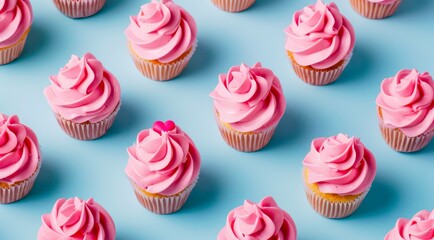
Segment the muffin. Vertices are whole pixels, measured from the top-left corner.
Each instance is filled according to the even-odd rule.
[[[307,83],[320,86],[328,84],[337,80],[347,65],[351,58],[353,49],[355,44],[355,35],[353,27],[346,17],[341,14],[335,3],[325,4],[320,0],[318,0],[316,4],[307,6],[301,10],[296,11],[293,17],[292,22],[285,30],[286,37],[285,48],[288,56],[292,63],[293,68],[297,76]]]
[[[266,146],[272,137],[279,122],[285,112],[286,104],[281,85],[279,80],[270,69],[262,67],[261,63],[257,63],[251,67],[244,64],[231,67],[227,74],[220,74],[218,83],[216,87],[210,94],[214,102],[214,112],[216,121],[221,134],[223,138],[230,146],[239,151],[248,152],[256,151]]]
[[[125,171],[129,179],[138,200],[145,208],[154,213],[159,214],[168,214],[178,211],[184,204],[188,198],[198,179],[201,162],[201,157],[195,145],[190,137],[178,126],[171,120],[164,122],[158,121],[154,123],[152,128],[141,131],[138,135],[135,144],[128,148],[129,159]]]
[[[116,232],[114,221],[105,209],[91,198],[85,201],[76,197],[67,199],[62,198],[57,200],[52,209],[51,213],[42,215],[42,224],[38,232],[37,240],[56,240],[60,239],[77,240],[85,239],[106,240],[115,240]]]
[[[401,3],[401,0],[350,0],[351,5],[356,12],[363,16],[367,18],[374,19],[381,19],[386,18],[393,15],[396,11]]]
[[[0,65],[6,64],[11,62],[20,56],[25,45],[27,37],[31,27],[33,19],[33,15],[32,8],[31,4],[29,0],[14,0],[12,1],[2,1],[2,4],[0,6],[0,26],[2,26],[0,29]]]
[[[376,162],[373,155],[363,144],[358,138],[352,137],[343,134],[339,134],[328,138],[319,138],[312,140],[311,149],[303,161],[303,171],[306,195],[309,202],[315,211],[321,215],[328,218],[343,218],[353,213],[359,207],[369,190],[376,174]]]
[[[434,210],[429,211],[427,210],[422,210],[414,215],[411,219],[407,219],[403,218],[398,219],[394,228],[385,236],[384,240],[434,240]]]
[[[255,3],[255,0],[211,0],[213,4],[222,10],[228,12],[239,12],[243,11],[247,9]]]
[[[294,221],[288,213],[279,207],[272,197],[268,196],[261,200],[259,204],[254,203],[248,200],[245,201],[243,206],[238,207],[232,210],[228,215],[226,224],[217,236],[217,240],[253,239],[297,240],[297,230]]]
[[[70,60],[64,67],[60,69],[58,74],[50,77],[51,85],[44,89],[44,93],[53,112],[61,128],[69,135],[74,138],[81,140],[90,140],[98,138],[104,135],[113,123],[120,107],[120,86],[115,76],[105,69],[100,61],[95,58],[92,54],[86,53],[81,59],[77,56],[73,55]]]
[[[38,140],[34,132],[28,127],[20,122],[18,116],[15,115],[9,116],[0,113],[0,197],[0,203],[4,204],[17,201],[25,197],[31,190],[41,167],[41,160]]]
[[[384,79],[381,85],[381,90],[376,99],[377,110],[380,130],[383,137],[389,146],[395,150],[401,152],[412,152],[417,151],[425,147],[430,142],[434,135],[434,82],[430,74],[426,72],[420,73],[415,69],[405,69],[398,72],[395,76]]]
[[[170,0],[153,1],[142,6],[137,16],[131,16],[130,23],[125,32],[128,42],[128,48],[131,56],[138,70],[146,77],[153,80],[162,81],[173,79],[179,75],[188,64],[196,48],[197,29],[195,21],[191,15],[183,8]]]
[[[106,1],[107,0],[53,0],[53,2],[59,11],[61,12],[68,17],[73,18],[82,18],[91,16],[95,14],[100,11],[103,7]]]

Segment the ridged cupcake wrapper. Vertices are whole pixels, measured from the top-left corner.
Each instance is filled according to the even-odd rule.
[[[340,76],[349,62],[352,56],[351,52],[340,65],[332,69],[328,70],[318,70],[304,67],[295,62],[295,60],[290,58],[294,71],[298,77],[307,83],[312,85],[321,86],[329,84],[337,80]]]
[[[219,8],[227,12],[240,12],[245,10],[251,6],[255,3],[255,0],[212,0],[213,4],[217,6]]]
[[[65,15],[71,18],[82,18],[91,16],[95,14],[101,10],[104,5],[106,1],[107,0],[53,0],[53,2],[58,9],[60,11]]]
[[[319,214],[325,217],[330,218],[343,218],[348,216],[355,212],[362,202],[369,191],[369,188],[364,192],[357,198],[351,201],[345,202],[333,202],[326,199],[322,197],[313,191],[307,186],[305,186],[305,191],[307,199],[310,204],[315,211]]]
[[[374,19],[379,19],[386,18],[393,15],[395,13],[399,6],[401,2],[401,0],[399,0],[392,4],[384,4],[371,2],[367,0],[350,0],[351,5],[355,11],[359,13],[361,15],[367,18]]]
[[[24,33],[23,35],[19,40],[19,41],[12,45],[7,47],[3,48],[0,49],[0,65],[3,65],[9,63],[18,58],[21,54],[24,48],[28,34],[30,30],[30,26]]]
[[[185,189],[181,192],[175,195],[169,196],[149,196],[144,193],[134,182],[134,181],[130,179],[130,182],[134,190],[136,196],[141,205],[150,211],[157,214],[168,214],[173,213],[180,210],[187,200],[191,192],[197,183],[197,179]]]
[[[176,77],[181,74],[181,73],[185,68],[188,64],[197,47],[197,43],[195,43],[189,53],[182,58],[165,64],[160,63],[160,64],[145,60],[138,56],[131,47],[130,43],[128,43],[129,52],[138,70],[146,77],[152,80],[161,81],[165,81],[170,80]]]
[[[56,119],[61,128],[69,135],[74,138],[80,140],[92,140],[100,137],[104,135],[112,125],[120,108],[120,102],[115,110],[107,117],[99,122],[93,123],[88,122],[86,123],[75,123],[70,120],[66,120],[56,113],[55,114]]]
[[[434,131],[429,132],[415,137],[410,137],[405,135],[401,130],[397,129],[390,128],[385,125],[381,119],[379,119],[379,127],[382,135],[384,139],[389,146],[396,151],[401,152],[414,152],[420,150],[429,144],[434,135]]]
[[[228,145],[237,150],[243,152],[252,152],[260,150],[268,144],[274,134],[277,124],[273,125],[266,129],[259,132],[253,132],[245,133],[239,132],[233,129],[231,129],[224,125],[224,124],[218,117],[215,113],[215,119],[222,137]]]
[[[36,170],[29,178],[19,183],[14,185],[7,188],[3,187],[0,187],[0,204],[6,204],[10,203],[15,202],[25,197],[30,192],[39,173],[41,166],[41,160],[38,161],[40,161]]]

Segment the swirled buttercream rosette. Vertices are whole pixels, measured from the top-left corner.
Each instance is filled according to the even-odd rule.
[[[351,5],[354,10],[361,15],[367,18],[374,19],[381,19],[389,17],[395,14],[398,8],[401,3],[401,0],[350,0]]]
[[[383,240],[433,240],[434,238],[434,209],[430,211],[426,210],[422,210],[414,215],[411,219],[399,218],[396,223],[394,228],[390,230]]]

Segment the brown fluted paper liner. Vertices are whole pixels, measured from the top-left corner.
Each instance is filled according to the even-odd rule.
[[[392,4],[384,4],[371,2],[367,0],[350,0],[351,5],[355,11],[359,13],[361,15],[367,18],[374,19],[379,19],[386,18],[393,15],[395,13],[399,6],[401,2],[401,0],[399,0]]]
[[[12,186],[6,187],[0,187],[0,203],[3,204],[11,203],[19,200],[23,198],[30,192],[39,173],[41,166],[41,160],[38,161],[40,161],[38,166],[35,172],[27,179],[18,183],[13,184]]]
[[[168,63],[162,64],[164,63],[157,63],[143,59],[135,53],[132,48],[130,43],[128,43],[129,52],[138,70],[146,77],[153,80],[159,81],[163,81],[170,80],[176,77],[181,74],[181,73],[185,68],[188,64],[190,60],[196,49],[197,43],[194,44],[187,54],[186,54],[180,58]]]
[[[53,0],[53,1],[55,5],[58,9],[60,11],[65,15],[71,18],[82,18],[90,16],[95,14],[102,9],[106,1],[107,0]]]
[[[28,34],[30,30],[30,26],[24,33],[22,37],[19,40],[19,41],[14,44],[13,45],[2,48],[0,48],[0,65],[3,65],[11,62],[20,56],[24,48]]]
[[[55,113],[56,118],[58,123],[65,132],[72,137],[79,140],[92,140],[100,137],[104,135],[112,125],[120,108],[120,102],[114,111],[107,117],[99,122],[93,123],[88,122],[84,123],[75,123],[69,120],[64,119],[60,115]]]
[[[212,0],[213,4],[217,6],[219,8],[225,11],[230,12],[240,12],[245,10],[255,3],[255,0]]]
[[[187,200],[191,192],[197,183],[197,179],[185,189],[179,193],[175,195],[169,196],[151,196],[146,194],[135,184],[133,180],[130,179],[130,182],[134,190],[136,196],[141,205],[150,211],[157,214],[168,214],[173,213],[181,209]]]

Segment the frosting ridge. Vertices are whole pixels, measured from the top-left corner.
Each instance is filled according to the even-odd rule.
[[[430,240],[434,239],[434,210],[430,211],[426,210],[422,210],[414,215],[411,219],[407,219],[403,218],[398,219],[394,228],[385,236],[384,240]]]
[[[33,13],[31,4],[29,0],[0,0],[0,48],[6,47],[18,42],[23,35],[31,25],[33,20]]]

